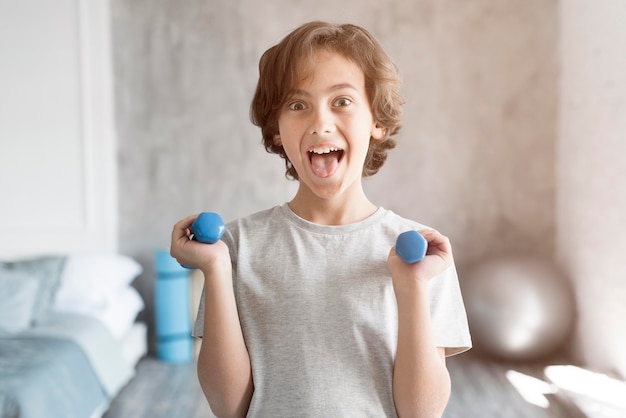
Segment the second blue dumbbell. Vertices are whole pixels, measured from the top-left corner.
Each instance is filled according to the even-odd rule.
[[[209,244],[213,244],[220,240],[226,229],[223,221],[219,214],[212,212],[201,212],[191,226],[191,231],[193,235],[193,238],[199,242]]]
[[[405,263],[412,264],[416,263],[422,260],[425,256],[428,246],[426,239],[417,231],[411,230],[400,234],[397,239],[395,249],[396,253]]]

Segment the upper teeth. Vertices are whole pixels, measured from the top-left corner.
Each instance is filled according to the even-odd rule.
[[[317,154],[324,154],[336,151],[340,151],[339,150],[338,148],[330,147],[322,147],[320,148],[314,148],[309,151],[310,152]]]

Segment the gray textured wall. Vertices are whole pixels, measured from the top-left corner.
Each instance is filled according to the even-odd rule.
[[[153,287],[152,250],[168,247],[171,227],[180,217],[203,210],[219,211],[227,221],[289,200],[297,185],[283,177],[283,162],[277,156],[266,154],[260,143],[260,132],[248,120],[248,107],[256,82],[258,57],[298,24],[315,19],[357,23],[366,27],[378,38],[398,64],[404,77],[405,119],[398,146],[379,174],[365,182],[371,200],[400,214],[434,226],[451,236],[459,268],[488,254],[517,251],[553,254],[555,235],[555,157],[558,93],[557,0],[508,1],[488,0],[407,0],[287,1],[222,0],[177,2],[172,0],[132,1],[113,0],[114,71],[119,150],[120,250],[139,259],[147,270],[136,283],[150,307]]]

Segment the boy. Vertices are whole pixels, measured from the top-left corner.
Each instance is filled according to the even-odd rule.
[[[450,380],[444,356],[460,353],[472,346],[448,239],[439,233],[370,203],[362,187],[362,178],[376,173],[395,144],[392,138],[400,128],[401,103],[398,71],[374,38],[359,26],[312,22],[299,27],[263,55],[259,63],[260,77],[251,107],[252,121],[261,128],[266,149],[284,158],[288,177],[298,180],[299,188],[291,202],[229,223],[221,242],[208,246],[188,239],[194,215],[179,221],[173,229],[171,254],[182,264],[196,266],[205,274],[205,289],[194,333],[204,338],[198,361],[198,379],[216,416],[303,417],[380,416],[441,416],[450,396]],[[427,254],[421,262],[410,265],[403,262],[392,249],[397,235],[409,229],[419,230],[429,243]]]

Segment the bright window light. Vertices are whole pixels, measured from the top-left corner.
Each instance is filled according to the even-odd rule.
[[[545,368],[545,375],[576,404],[579,409],[590,418],[621,418],[626,417],[626,383],[606,375],[570,365],[553,365]]]
[[[508,370],[506,373],[506,377],[509,381],[516,389],[525,401],[542,408],[548,408],[550,404],[549,400],[543,395],[548,394],[556,393],[558,388],[544,381],[520,372],[513,370]]]
[[[515,370],[509,370],[505,373],[507,379],[525,401],[536,406],[546,409],[550,407],[550,401],[545,395],[558,393],[562,396],[567,397],[587,418],[626,418],[626,383],[610,376],[571,365],[553,365],[545,368],[544,372],[547,381],[533,377]]]

